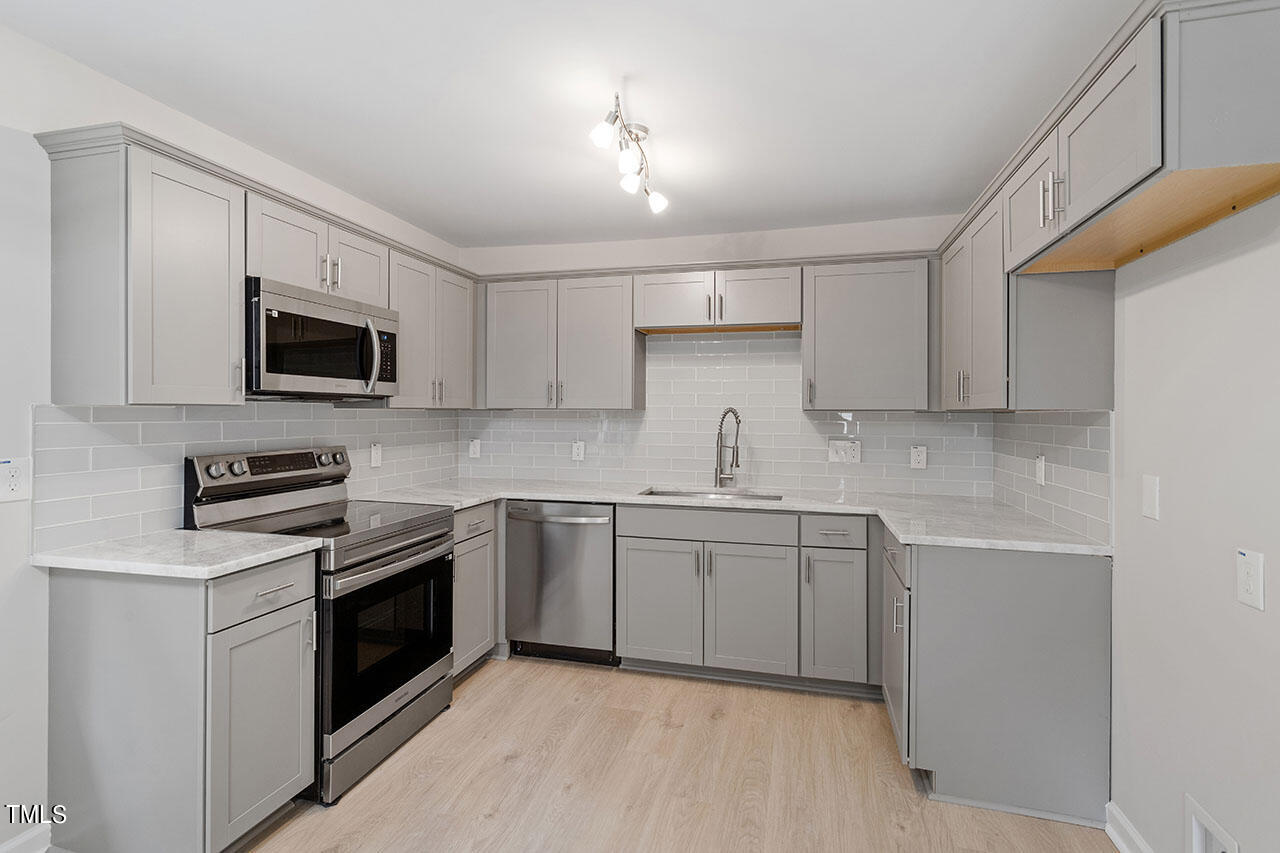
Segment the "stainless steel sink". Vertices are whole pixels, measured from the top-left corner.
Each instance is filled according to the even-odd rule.
[[[743,489],[685,489],[650,487],[639,493],[644,495],[691,498],[701,500],[753,500],[776,501],[782,500],[782,495],[755,492]]]

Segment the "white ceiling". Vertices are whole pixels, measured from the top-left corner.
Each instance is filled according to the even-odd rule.
[[[680,2],[627,3],[506,0],[475,2],[232,0],[213,2],[0,0],[1,23],[462,246],[571,242],[746,231],[961,212],[1133,10],[1134,0],[899,0]],[[608,109],[614,88],[621,88],[628,118],[650,124],[654,184],[672,204],[660,217],[618,188],[614,158],[591,145],[586,134]]]

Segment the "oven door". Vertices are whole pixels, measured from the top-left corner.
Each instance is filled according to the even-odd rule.
[[[249,334],[250,392],[266,395],[303,395],[353,397],[385,397],[397,394],[396,351],[398,321],[394,312],[380,311],[370,306],[283,284],[251,278],[247,283]]]
[[[448,533],[437,540],[325,577],[322,607],[321,720],[323,758],[333,758],[450,671],[452,664],[453,537]]]

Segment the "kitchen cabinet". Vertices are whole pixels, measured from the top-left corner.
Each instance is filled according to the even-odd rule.
[[[1079,224],[1162,165],[1161,106],[1160,21],[1152,20],[1127,44],[1059,123],[1055,133],[1061,181],[1059,196],[1063,229]]]
[[[795,547],[711,542],[706,545],[704,644],[704,662],[707,666],[795,676],[799,674],[797,551]]]
[[[1008,364],[1007,347],[1008,334],[1006,277],[1003,260],[1002,206],[993,201],[944,255],[942,273],[942,392],[944,409],[1002,409],[1007,407]]]
[[[867,664],[867,551],[859,549],[807,548],[801,550],[800,625],[800,676],[852,682],[868,681]]]
[[[308,599],[208,636],[208,850],[221,850],[286,804],[314,779],[315,602]]]
[[[352,300],[386,307],[389,303],[389,248],[376,241],[331,225],[329,229],[328,246],[331,259],[331,293]]]
[[[1060,211],[1056,210],[1058,195],[1055,184],[1059,180],[1058,151],[1056,134],[1050,133],[1008,180],[1001,191],[1003,216],[1005,271],[1015,269],[1058,237],[1061,222]]]
[[[965,393],[964,388],[965,372],[971,368],[973,291],[972,284],[972,259],[969,232],[965,232],[943,255],[942,263],[941,326],[941,389],[942,407],[948,411],[964,408]]]
[[[250,275],[320,291],[328,290],[330,270],[328,245],[329,227],[325,220],[251,192],[247,196],[246,245],[246,273]]]
[[[700,666],[703,662],[703,571],[705,560],[704,545],[701,541],[673,540],[619,536],[616,540],[616,647],[618,657]]]
[[[497,567],[495,533],[492,528],[493,504],[478,509],[488,512],[464,523],[477,525],[469,529],[482,529],[487,521],[490,529],[457,541],[454,553],[453,623],[454,675],[458,674],[490,652],[497,642],[496,619],[497,597]]]
[[[918,260],[805,267],[802,339],[803,408],[807,410],[919,410],[928,408],[928,261]]]
[[[799,267],[770,268],[649,274],[635,276],[634,323],[636,328],[658,330],[690,328],[795,325],[801,322],[801,272]]]
[[[387,402],[391,408],[469,408],[472,404],[473,282],[411,256],[393,250],[390,254],[390,307],[400,313],[400,333],[398,338],[400,394]]]
[[[139,146],[120,143],[52,157],[52,338],[51,397],[56,404],[235,404],[243,402],[245,240],[244,235],[244,191],[236,185]]]
[[[702,327],[714,325],[714,308],[715,280],[713,271],[696,271],[690,272],[646,274],[634,276],[634,320],[636,328],[659,328]]]
[[[881,602],[882,692],[897,744],[901,761],[910,765],[909,737],[910,733],[910,621],[911,617],[910,590],[906,582],[905,549],[893,542],[891,535],[886,532],[884,549],[881,556],[883,596]]]
[[[487,365],[487,408],[542,409],[555,408],[557,299],[558,289],[555,279],[487,284],[486,337]]]

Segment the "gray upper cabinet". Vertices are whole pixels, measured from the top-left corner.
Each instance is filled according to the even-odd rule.
[[[629,409],[634,405],[636,338],[632,319],[633,285],[630,275],[560,280],[558,284],[557,377],[556,401],[559,408],[598,409]]]
[[[361,235],[351,233],[335,226],[329,226],[328,248],[331,260],[331,292],[344,298],[385,307],[389,305],[389,247]]]
[[[1054,209],[1058,194],[1055,188],[1059,173],[1057,138],[1052,132],[1010,178],[1001,191],[1004,218],[1005,244],[1005,270],[1012,270],[1050,243],[1058,236],[1061,218]]]
[[[699,541],[667,540],[619,536],[616,540],[616,643],[618,657],[691,665],[703,664],[703,594],[704,544]]]
[[[434,311],[436,271],[432,265],[392,250],[389,260],[389,307],[399,312],[399,334],[397,340],[397,366],[399,395],[390,399],[387,404],[393,408],[427,408],[437,404],[437,382],[434,353],[437,346],[434,333]]]
[[[1064,181],[1060,188],[1063,227],[1078,224],[1159,167],[1162,163],[1160,21],[1153,20],[1121,51],[1059,123],[1056,134],[1059,167]]]
[[[244,190],[225,181],[141,148],[129,147],[128,283],[128,403],[223,404],[243,402],[244,266]],[[60,351],[55,361],[84,362],[73,355],[79,347]],[[105,353],[83,353],[89,359],[103,358]],[[80,284],[89,287],[99,285],[98,277]]]
[[[460,542],[455,547],[453,597],[453,632],[454,674],[459,673],[488,653],[496,644],[496,564],[495,533],[491,530]]]
[[[941,333],[941,388],[942,408],[949,410],[964,408],[966,375],[972,368],[972,313],[973,305],[972,260],[969,236],[966,232],[944,253],[942,262]]]
[[[492,408],[542,409],[555,407],[557,340],[557,282],[553,280],[488,283],[486,298],[486,375],[487,407]]]
[[[801,269],[796,267],[761,269],[739,269],[714,272],[715,324],[728,326],[757,325],[793,325],[801,322]]]
[[[246,274],[322,291],[329,287],[329,225],[321,219],[251,192],[247,196],[246,241]]]
[[[636,328],[668,328],[710,326],[714,324],[714,273],[710,271],[636,275],[634,279],[634,322]]]
[[[793,676],[799,673],[798,579],[797,575],[798,549],[794,547],[719,543],[706,543],[704,642],[704,662],[707,666]]]
[[[1007,407],[1008,367],[1007,351],[1008,329],[1006,277],[1003,260],[1002,204],[997,200],[991,203],[944,254],[942,272],[942,366],[941,387],[943,407],[950,410],[971,408],[1002,409]]]
[[[473,372],[474,330],[473,310],[475,294],[475,282],[446,270],[438,269],[435,278],[435,299],[433,309],[433,330],[435,375],[438,381],[436,392],[436,406],[451,409],[470,408],[474,402]],[[403,317],[400,328],[404,329]]]
[[[208,636],[208,689],[207,721],[208,755],[207,850],[221,850],[289,801],[314,780],[315,664],[314,634],[315,602],[309,599]]]
[[[928,268],[926,259],[903,261],[806,267],[804,271],[804,306],[802,336],[803,408],[815,410],[918,410],[928,408]]]
[[[854,682],[868,681],[867,636],[867,551],[858,549],[804,548],[801,552],[800,630],[800,676]]]

